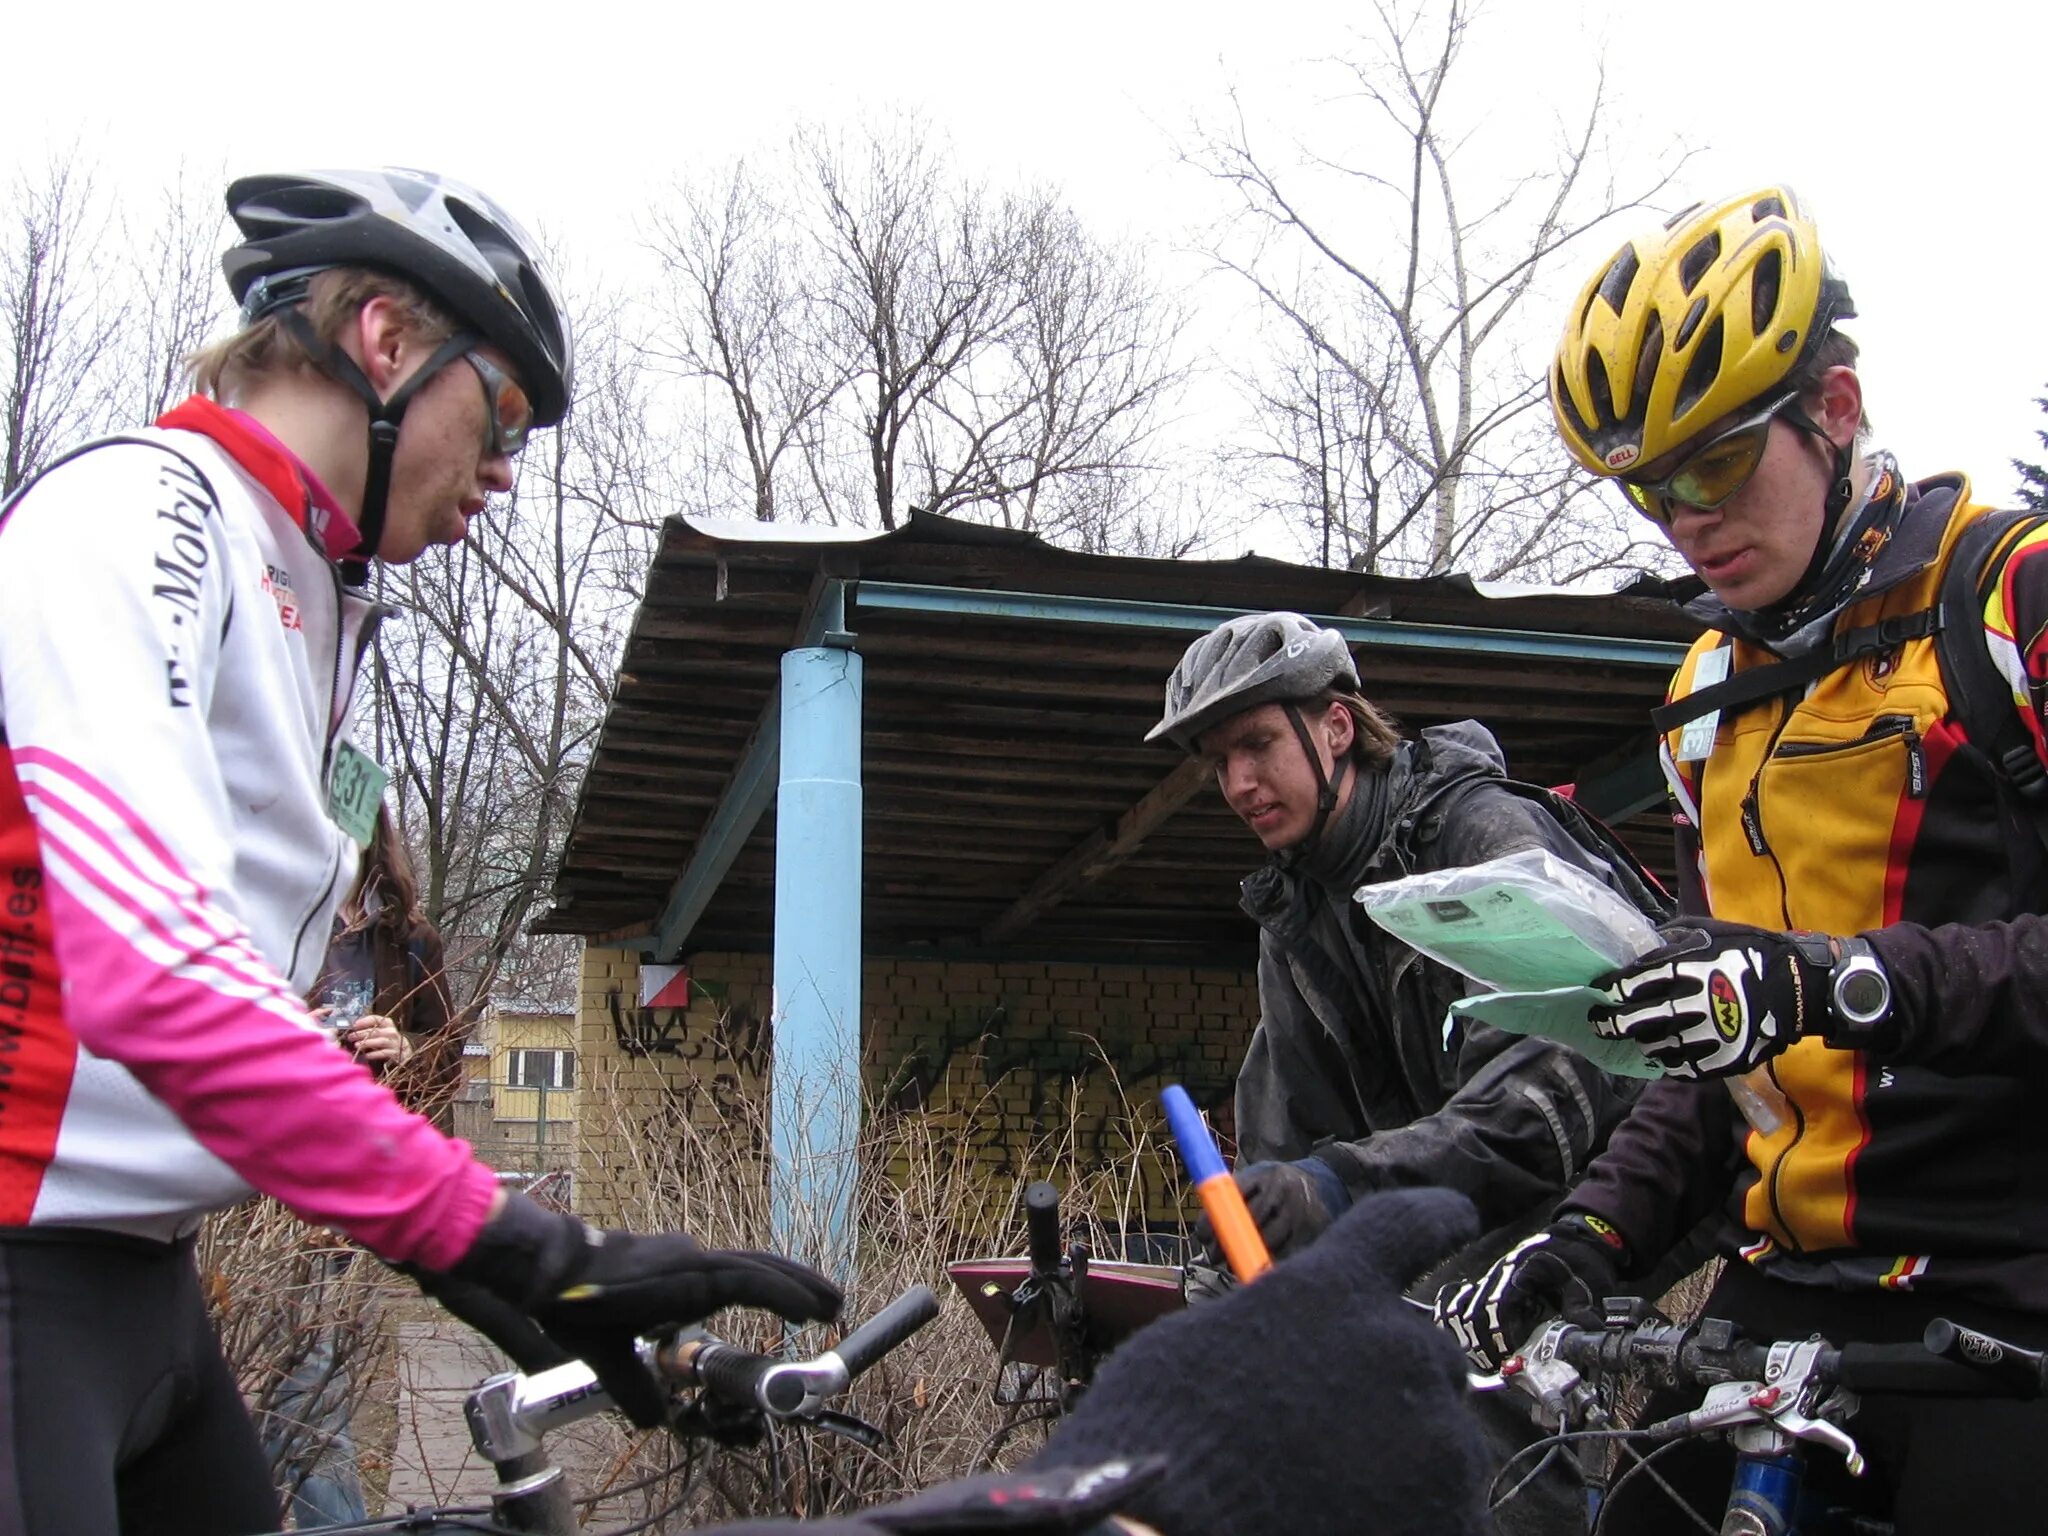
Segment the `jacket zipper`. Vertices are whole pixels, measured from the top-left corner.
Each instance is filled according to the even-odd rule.
[[[1820,756],[1896,737],[1902,738],[1907,754],[1907,793],[1911,799],[1923,799],[1928,789],[1923,742],[1911,715],[1878,715],[1863,736],[1844,743],[1782,743],[1774,739],[1765,761]],[[1767,1194],[1773,1219],[1794,1254],[1805,1252],[1782,1208],[1781,1192],[1784,1169],[1803,1138],[1807,1119],[1795,1096],[1785,1092],[1773,1062],[1768,1068],[1772,1081],[1794,1113],[1795,1121],[1792,1137],[1774,1160],[1768,1178]],[[1753,851],[1767,855],[1757,811],[1761,767],[1743,806],[1745,832],[1749,833]],[[1787,929],[1793,926],[1787,905],[1780,901]],[[1782,732],[1791,717],[1788,709],[1778,731]],[[1781,870],[1781,892],[1785,889]]]
[[[1792,1138],[1772,1164],[1767,1193],[1773,1219],[1793,1254],[1803,1254],[1804,1248],[1784,1214],[1781,1201],[1781,1184],[1784,1168],[1803,1136],[1807,1119],[1795,1097],[1786,1091],[1776,1071],[1776,1061],[1771,1061],[1765,1068],[1783,1100],[1792,1110],[1795,1121]]]
[[[1908,754],[1908,795],[1914,799],[1925,798],[1927,781],[1923,743],[1912,716],[1905,715],[1883,715],[1875,718],[1863,736],[1847,742],[1827,743],[1798,742],[1778,744],[1770,755],[1777,758],[1791,758],[1821,756],[1896,737],[1902,738]]]
[[[327,794],[335,749],[344,717],[338,716],[337,709],[342,700],[347,643],[344,586],[338,568],[323,559],[333,584],[335,596],[335,629],[333,679],[323,731],[323,745],[319,777],[320,793]],[[315,901],[307,908],[295,936],[290,970],[295,973],[314,918],[328,902],[342,869],[340,850],[332,855],[328,877]],[[364,633],[357,650],[358,669],[362,653],[375,629],[374,615],[366,617]]]
[[[1754,855],[1770,859],[1779,883],[1782,926],[1787,929],[1794,927],[1789,911],[1789,893],[1784,871],[1770,848],[1761,823],[1760,794],[1762,771],[1774,757],[1797,754],[1798,743],[1784,744],[1781,739],[1797,707],[1789,702],[1778,705],[1780,713],[1761,763],[1752,778],[1741,807],[1742,826]],[[1804,1250],[1783,1211],[1780,1196],[1782,1174],[1786,1163],[1802,1139],[1806,1123],[1804,1112],[1792,1095],[1784,1091],[1773,1064],[1768,1067],[1772,1081],[1794,1114],[1793,1135],[1774,1160],[1764,1183],[1772,1220],[1794,1254]]]

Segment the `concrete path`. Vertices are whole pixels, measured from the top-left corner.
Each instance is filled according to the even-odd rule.
[[[408,1507],[441,1504],[487,1504],[497,1481],[492,1468],[475,1454],[463,1415],[463,1399],[488,1376],[507,1367],[501,1354],[472,1331],[435,1309],[435,1320],[401,1321],[396,1325],[398,1390],[396,1443],[393,1454],[386,1515],[403,1513]]]

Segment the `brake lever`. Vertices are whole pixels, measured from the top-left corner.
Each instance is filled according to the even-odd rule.
[[[1726,1429],[1736,1450],[1770,1455],[1782,1450],[1787,1439],[1821,1444],[1841,1455],[1851,1476],[1861,1476],[1866,1464],[1855,1441],[1840,1427],[1824,1417],[1811,1416],[1808,1410],[1822,1411],[1824,1406],[1814,1401],[1819,1392],[1818,1365],[1825,1346],[1818,1340],[1774,1344],[1768,1356],[1765,1381],[1731,1381],[1711,1386],[1698,1409],[1644,1427],[1653,1438],[1663,1440],[1698,1431]],[[1827,1399],[1827,1406],[1852,1412],[1856,1395],[1837,1388]]]
[[[831,1410],[822,1410],[805,1421],[817,1428],[853,1441],[870,1450],[882,1450],[890,1444],[889,1437],[878,1428],[857,1417]]]

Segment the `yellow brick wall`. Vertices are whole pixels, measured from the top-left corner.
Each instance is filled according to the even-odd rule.
[[[698,956],[691,961],[692,979],[708,983],[713,996],[694,996],[689,1010],[640,1008],[638,952],[592,947],[583,956],[577,1027],[585,1107],[577,1175],[579,1212],[598,1220],[631,1222],[664,1158],[677,1157],[688,1133],[732,1132],[744,1141],[754,1139],[763,1123],[759,1095],[770,1042],[771,970],[767,956]]]
[[[1008,962],[870,960],[863,975],[863,1077],[872,1110],[894,1125],[900,1116],[921,1116],[985,1174],[992,1199],[1014,1200],[1018,1184],[1033,1178],[1110,1167],[1133,1170],[1122,1215],[1171,1222],[1180,1211],[1181,1190],[1165,1148],[1157,1093],[1168,1082],[1181,1082],[1228,1137],[1231,1086],[1258,1014],[1252,973],[1207,968]],[[699,954],[689,962],[693,980],[722,995],[693,1002],[689,1011],[638,1009],[639,955],[592,948],[584,955],[578,1063],[590,1092],[578,1181],[581,1209],[612,1220],[626,1214],[645,1177],[650,1143],[675,1140],[682,1119],[702,1133],[737,1124],[749,1136],[760,1123],[748,1100],[758,1092],[770,1042],[771,962],[766,955]]]

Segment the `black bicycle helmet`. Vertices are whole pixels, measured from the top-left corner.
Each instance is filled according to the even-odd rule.
[[[568,412],[572,353],[569,329],[534,242],[509,215],[472,187],[424,171],[390,169],[326,171],[244,177],[229,185],[226,208],[246,240],[226,253],[222,265],[246,326],[275,313],[322,370],[363,399],[370,421],[363,499],[356,518],[362,541],[342,569],[347,580],[361,582],[382,538],[399,427],[412,397],[440,370],[483,341],[495,344],[509,357],[533,408],[535,426],[554,425]],[[302,306],[317,273],[343,266],[382,270],[411,281],[447,310],[459,329],[387,398],[381,396],[349,354],[316,336]]]
[[[572,369],[572,343],[563,310],[533,240],[512,217],[482,193],[457,181],[420,170],[387,169],[322,171],[242,177],[228,187],[226,207],[245,239],[222,258],[228,283],[248,322],[303,295],[303,280],[328,267],[361,266],[388,271],[419,284],[458,321],[508,354],[533,405],[536,426],[554,425],[567,413]]]
[[[1279,703],[1317,782],[1317,804],[1310,830],[1283,858],[1298,858],[1317,848],[1353,764],[1348,756],[1338,762],[1334,777],[1326,771],[1300,708],[1301,704],[1342,683],[1355,693],[1361,684],[1344,636],[1293,612],[1279,611],[1235,617],[1191,643],[1166,683],[1164,716],[1146,735],[1147,742],[1165,737],[1193,755],[1201,735],[1221,722],[1264,704]]]

